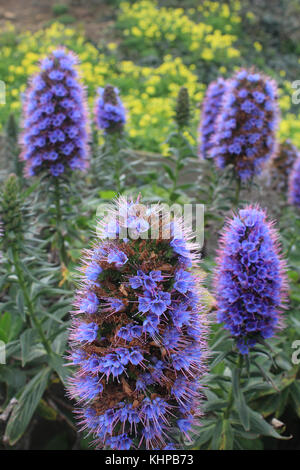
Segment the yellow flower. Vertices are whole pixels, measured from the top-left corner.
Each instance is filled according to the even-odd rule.
[[[257,41],[255,41],[254,44],[255,49],[259,52],[262,50],[262,45]]]
[[[132,33],[133,35],[138,37],[142,36],[142,33],[140,29],[135,26],[134,26],[131,31],[132,31]]]
[[[116,50],[117,46],[117,44],[112,42],[107,44],[108,49],[112,51]]]
[[[130,137],[134,137],[133,138],[137,136],[137,134],[138,134],[136,129],[132,128],[129,130],[129,133]]]
[[[205,48],[204,48],[201,53],[201,57],[205,60],[212,60],[213,58],[213,53],[211,49]]]

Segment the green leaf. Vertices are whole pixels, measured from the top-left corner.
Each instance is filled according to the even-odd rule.
[[[16,300],[18,309],[21,316],[23,320],[24,322],[26,318],[26,316],[24,308],[24,299],[23,294],[21,290],[19,290],[17,296]]]
[[[29,356],[35,341],[36,335],[35,329],[29,328],[22,333],[20,338],[22,366],[23,368],[28,361]]]
[[[4,439],[7,442],[11,445],[14,445],[21,437],[26,430],[26,429],[47,386],[51,371],[49,367],[43,369],[35,376],[27,384],[18,398],[18,403],[12,412],[6,427]]]
[[[195,448],[199,448],[203,445],[210,441],[214,433],[215,429],[215,422],[214,424],[204,427],[200,427],[197,433],[198,436],[195,444]]]
[[[110,200],[114,198],[115,196],[116,198],[117,193],[114,191],[99,191],[99,195],[101,199]]]
[[[299,273],[296,271],[288,271],[288,274],[287,272],[289,279],[290,279],[296,283],[299,281]]]
[[[270,385],[278,392],[280,391],[274,382],[271,376],[266,373],[265,371],[258,362],[254,360],[253,362],[255,365],[259,370],[261,374]]]
[[[66,385],[68,377],[69,377],[70,371],[66,365],[66,361],[60,356],[57,354],[53,353],[49,356],[49,364],[52,368],[58,375],[64,385]]]
[[[53,408],[43,399],[41,399],[38,405],[37,409],[37,413],[46,420],[55,421],[57,417],[57,411]]]
[[[3,365],[4,366],[0,366],[0,381],[4,383],[15,391],[19,391],[25,385],[26,381],[26,373],[18,368],[10,367],[6,367]]]
[[[172,181],[175,181],[175,178],[173,170],[167,165],[166,164],[162,164],[163,167],[167,173],[169,177]]]
[[[249,431],[250,427],[249,416],[249,408],[246,403],[243,392],[241,390],[239,381],[240,371],[239,369],[235,368],[232,372],[232,377],[233,389],[234,399],[236,407],[241,423],[246,431]]]
[[[232,450],[233,446],[233,433],[231,425],[229,420],[228,419],[224,419],[222,427],[221,437],[219,450]]]
[[[283,436],[276,432],[276,431],[273,427],[273,426],[266,422],[260,414],[250,409],[249,410],[250,420],[250,424],[251,432],[255,433],[256,432],[262,435],[272,437],[279,439],[286,440],[290,439],[293,436]]]
[[[11,315],[9,312],[5,312],[0,318],[0,340],[4,341],[6,343],[9,341],[11,332]]]
[[[214,450],[219,450],[220,448],[221,442],[221,438],[223,427],[223,419],[221,418],[219,418],[216,424],[212,440],[211,445],[211,449]]]

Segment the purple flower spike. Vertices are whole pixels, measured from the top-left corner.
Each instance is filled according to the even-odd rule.
[[[215,123],[214,132],[210,140],[209,157],[214,159],[220,169],[232,163],[237,177],[243,181],[250,180],[256,175],[260,173],[265,163],[272,159],[277,154],[278,148],[276,134],[279,117],[279,112],[277,102],[277,87],[275,82],[267,76],[243,69],[236,73],[232,79],[226,81],[226,87]]]
[[[216,119],[220,110],[223,96],[225,91],[226,85],[226,81],[221,77],[215,81],[210,84],[207,89],[202,109],[201,120],[199,128],[199,133],[200,141],[199,152],[200,156],[205,159],[210,158],[209,151],[212,145],[211,140],[215,133]]]
[[[176,237],[167,230],[169,217],[156,218],[154,214],[163,214],[164,207],[158,204],[152,210],[143,210],[139,201],[133,202],[121,197],[99,224],[97,231],[98,238],[91,250],[86,251],[81,270],[81,287],[78,293],[70,337],[70,362],[77,367],[68,387],[70,396],[78,401],[80,408],[78,412],[82,428],[94,435],[96,448],[118,450],[141,449],[177,449],[175,442],[179,431],[188,439],[193,424],[198,424],[201,407],[201,384],[206,362],[206,326],[198,292],[200,281],[193,269],[199,261],[198,246],[190,241],[192,234],[186,234],[178,220],[174,221],[180,230],[176,231]],[[129,228],[134,212],[137,214],[142,226],[157,229],[157,220],[162,225],[157,242],[149,238],[131,236],[121,238],[125,228]],[[107,237],[110,229],[117,219],[119,231],[113,231],[112,238]]]
[[[119,92],[117,88],[110,85],[108,85],[104,88],[99,88],[98,92],[98,96],[96,100],[95,107],[95,118],[97,127],[102,130],[106,133],[122,132],[124,125],[126,121],[126,116],[125,109],[121,100],[119,96]]]
[[[75,170],[84,171],[88,165],[88,123],[86,111],[86,95],[83,86],[79,80],[76,66],[78,61],[74,54],[64,49],[60,48],[41,61],[39,73],[31,79],[30,84],[25,97],[23,113],[23,133],[21,137],[21,144],[23,148],[21,159],[26,161],[25,168],[27,176],[35,175],[43,172],[57,178],[64,173]]]
[[[278,237],[272,223],[267,221],[266,213],[257,206],[248,206],[228,221],[220,241],[220,247],[215,274],[215,289],[218,311],[217,315],[219,322],[222,322],[236,340],[238,348],[242,354],[247,354],[250,348],[256,343],[259,338],[267,339],[273,336],[276,330],[282,326],[281,317],[281,312],[287,291],[285,264],[282,260],[279,250]]]

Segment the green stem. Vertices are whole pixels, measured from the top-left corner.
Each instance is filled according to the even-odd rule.
[[[227,407],[224,413],[224,419],[229,419],[230,415],[233,405],[234,399],[233,390],[233,386],[231,386],[230,389],[228,397],[228,402]],[[243,364],[243,359],[244,359],[242,354],[238,354],[238,357],[236,366],[238,370],[238,380],[240,384],[240,378],[242,370]]]
[[[173,185],[171,190],[170,197],[171,201],[173,199],[173,195],[175,192],[177,188],[178,179],[179,173],[179,168],[180,160],[179,158],[176,162],[176,166],[175,171]]]
[[[19,284],[21,288],[24,298],[28,313],[33,326],[35,327],[40,337],[41,341],[45,348],[48,354],[51,354],[52,352],[50,344],[45,335],[41,324],[35,313],[33,304],[29,294],[20,263],[19,255],[16,247],[14,246],[12,249],[13,255],[14,265]]]
[[[61,202],[60,191],[59,181],[57,177],[54,180],[54,186],[55,192],[54,190],[55,200],[55,206],[56,226],[55,224],[56,233],[58,241],[59,249],[60,260],[66,265],[68,264],[68,258],[65,246],[65,241],[60,228],[62,220]]]
[[[178,153],[179,157],[176,160],[176,164],[175,168],[173,184],[170,193],[170,200],[173,201],[173,197],[175,192],[176,192],[178,182],[179,174],[179,169],[183,158],[181,152],[183,146],[182,137],[180,132],[179,130],[178,138],[180,139],[180,143],[178,146]]]
[[[110,143],[113,157],[114,165],[114,179],[116,192],[119,194],[121,193],[121,184],[120,177],[121,167],[120,154],[119,149],[120,151],[120,146],[118,140],[119,136],[115,133],[114,133],[110,135]]]

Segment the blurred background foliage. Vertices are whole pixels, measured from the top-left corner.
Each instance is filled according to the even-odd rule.
[[[7,105],[1,108],[0,124],[3,129],[10,113],[20,114],[22,94],[25,90],[28,77],[37,70],[37,61],[60,44],[64,44],[79,55],[84,83],[88,88],[90,109],[92,108],[96,89],[109,81],[120,88],[129,116],[129,137],[134,147],[167,154],[168,149],[163,138],[169,132],[174,100],[181,86],[187,87],[192,103],[196,106],[201,102],[208,83],[220,75],[227,77],[239,66],[253,64],[275,78],[280,86],[280,105],[283,116],[280,129],[280,136],[289,138],[297,145],[300,140],[299,110],[292,102],[291,97],[293,90],[290,83],[298,78],[300,69],[298,54],[299,45],[297,23],[300,14],[298,2],[273,1],[270,9],[267,1],[247,2],[232,1],[224,2],[205,1],[201,2],[160,2],[143,0],[134,2],[88,2],[86,7],[83,3],[81,9],[95,9],[97,19],[101,20],[101,38],[89,30],[89,26],[73,16],[73,21],[66,21],[66,15],[73,15],[81,2],[73,2],[57,4],[48,1],[49,19],[41,24],[45,27],[33,32],[26,30],[26,26],[16,28],[13,22],[3,21],[0,37],[2,56],[0,67],[0,75],[7,88]],[[195,131],[199,118],[199,111],[195,108],[192,125]]]

